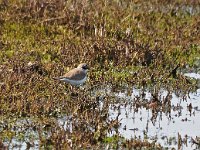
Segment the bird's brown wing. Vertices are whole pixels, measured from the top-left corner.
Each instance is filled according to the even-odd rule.
[[[72,70],[67,73],[63,76],[62,77],[72,80],[80,80],[84,78],[86,74],[85,72],[77,68],[76,68]]]

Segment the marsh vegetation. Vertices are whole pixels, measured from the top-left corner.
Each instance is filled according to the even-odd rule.
[[[42,1],[38,0],[11,1],[1,0],[0,5],[0,114],[0,147],[6,149],[32,149],[99,149],[103,148],[112,149],[161,149],[165,147],[182,148],[183,146],[191,148],[199,148],[200,143],[198,131],[200,131],[198,121],[200,116],[199,111],[199,78],[188,77],[183,73],[194,73],[198,76],[200,72],[200,5],[198,1],[167,1],[163,0],[159,1],[154,0],[148,1],[126,0],[104,1],[92,0],[61,1],[53,0]],[[77,66],[81,62],[86,62],[90,65],[89,79],[83,87],[77,89],[78,95],[73,97],[68,86],[52,79]],[[186,123],[191,119],[194,123],[194,133],[190,137],[186,133],[180,134],[177,130],[173,131],[177,136],[154,136],[149,137],[147,127],[155,127],[160,120],[174,121],[179,120],[181,115],[183,119],[176,126]],[[129,121],[134,118],[139,121],[143,119],[142,124],[147,124],[146,129],[141,131],[142,135],[137,133],[137,124],[125,124],[124,119]],[[167,144],[162,144],[161,139],[167,139]],[[190,97],[195,97],[193,102]],[[146,117],[147,113],[151,117]]]

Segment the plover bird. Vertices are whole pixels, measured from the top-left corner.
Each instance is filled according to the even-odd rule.
[[[54,77],[54,79],[60,80],[75,86],[81,85],[86,81],[87,77],[87,72],[89,68],[87,64],[86,63],[82,63],[78,65],[78,67],[71,70],[64,75],[60,77]]]

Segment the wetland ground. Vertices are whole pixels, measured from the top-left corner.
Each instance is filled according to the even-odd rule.
[[[100,1],[78,0],[74,1],[56,0],[41,1],[37,0],[11,1],[0,0],[0,149],[7,149],[185,149],[200,149],[200,77],[200,3],[196,1],[185,0],[165,1],[159,1],[153,0],[149,1],[127,0]],[[91,68],[88,75],[88,80],[84,86],[76,89],[78,96],[73,96],[68,85],[51,79],[77,66],[81,62],[87,62]]]

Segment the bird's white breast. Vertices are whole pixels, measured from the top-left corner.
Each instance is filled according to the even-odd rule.
[[[70,83],[72,85],[81,85],[86,81],[87,77],[88,76],[84,76],[86,77],[80,80],[72,80],[65,78],[61,79],[61,81],[63,81],[67,83]]]

